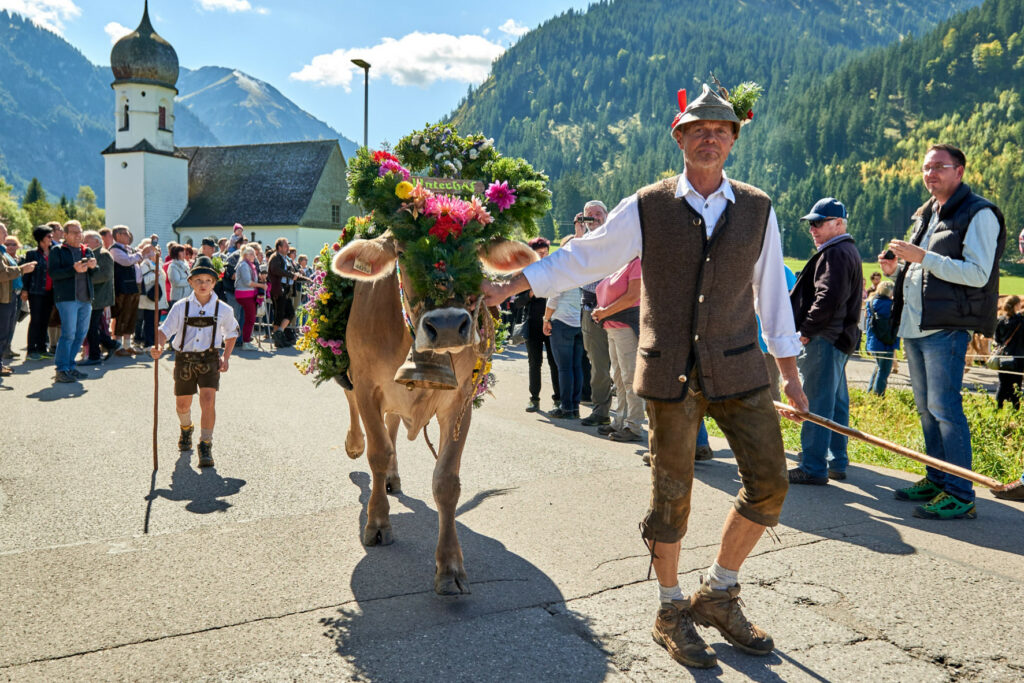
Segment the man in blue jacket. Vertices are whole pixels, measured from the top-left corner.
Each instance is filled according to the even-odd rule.
[[[98,265],[92,251],[82,244],[82,227],[78,221],[69,221],[64,227],[64,243],[51,249],[49,263],[49,274],[53,282],[54,301],[61,320],[61,332],[55,357],[56,372],[55,381],[59,383],[72,383],[87,376],[76,368],[76,357],[87,334],[92,308],[93,291],[92,276]]]
[[[847,214],[844,204],[829,196],[818,201],[802,221],[807,221],[817,251],[803,269],[790,295],[794,318],[803,348],[797,362],[811,412],[844,425],[849,423],[849,398],[845,370],[850,355],[860,346],[859,322],[863,288],[863,275],[859,254],[853,239],[847,232]],[[789,471],[789,483],[794,484],[825,485],[830,479],[845,480],[848,462],[847,437],[805,421],[801,429],[801,454],[799,466]]]

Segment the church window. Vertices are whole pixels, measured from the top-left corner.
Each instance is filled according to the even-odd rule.
[[[119,130],[124,131],[129,130],[129,105],[126,103],[123,108],[122,125]]]
[[[341,209],[340,205],[336,204],[331,204],[331,222],[336,225],[341,223]]]
[[[168,131],[166,120],[166,107],[160,106],[158,110],[158,116],[159,122],[158,126],[160,130]]]

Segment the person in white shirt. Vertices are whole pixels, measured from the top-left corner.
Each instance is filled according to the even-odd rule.
[[[740,607],[737,577],[741,565],[767,527],[776,525],[788,485],[781,431],[769,388],[769,378],[757,341],[755,313],[759,314],[767,347],[777,360],[787,398],[797,411],[808,410],[794,361],[801,348],[788,298],[778,224],[769,198],[759,189],[728,179],[722,170],[748,112],[737,113],[732,105],[705,85],[702,94],[673,119],[671,130],[685,161],[685,173],[644,188],[619,203],[603,226],[529,267],[506,284],[483,283],[486,304],[493,305],[527,288],[542,297],[600,279],[639,256],[642,264],[639,348],[633,387],[646,400],[651,432],[652,504],[640,527],[659,581],[659,606],[652,635],[678,662],[701,669],[715,666],[718,658],[695,630],[695,624],[714,627],[742,652],[765,655],[774,649],[773,638],[746,618]],[[716,560],[691,598],[684,597],[678,584],[679,554],[688,519],[697,435],[703,414],[710,413],[725,433],[737,460],[743,485],[725,522]]]
[[[152,358],[158,359],[169,339],[174,339],[175,361],[174,370],[176,409],[181,428],[178,446],[181,451],[191,450],[194,428],[191,415],[192,397],[198,392],[201,411],[201,433],[199,445],[199,467],[213,467],[212,442],[215,423],[215,404],[221,373],[228,371],[230,358],[238,335],[238,326],[230,306],[219,299],[213,291],[219,276],[208,257],[200,256],[190,271],[189,283],[194,291],[190,296],[175,303],[157,332],[156,342],[150,351]],[[223,355],[219,350],[223,344]]]

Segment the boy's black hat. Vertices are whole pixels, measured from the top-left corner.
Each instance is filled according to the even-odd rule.
[[[214,266],[210,258],[205,256],[199,256],[194,263],[189,274],[189,278],[201,274],[206,274],[211,276],[215,279],[219,279],[219,275]]]

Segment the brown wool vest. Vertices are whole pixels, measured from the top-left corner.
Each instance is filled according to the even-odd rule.
[[[678,176],[642,188],[637,195],[643,243],[639,348],[633,388],[643,398],[670,401],[683,400],[692,380],[710,401],[743,396],[768,386],[769,379],[758,343],[753,301],[752,280],[755,264],[760,256],[771,206],[769,197],[753,186],[729,180],[737,201],[728,205],[708,239],[702,217],[690,207],[685,198],[675,196]]]

